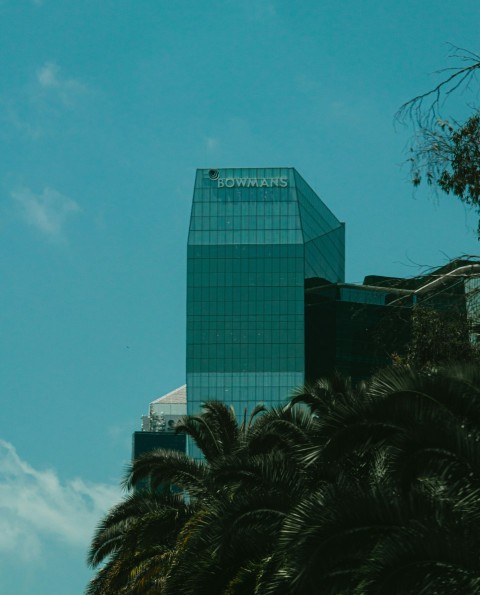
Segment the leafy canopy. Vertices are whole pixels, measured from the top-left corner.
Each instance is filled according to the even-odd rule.
[[[454,118],[443,116],[447,101],[454,92],[461,90],[475,91],[478,96],[478,81],[477,77],[480,67],[480,54],[454,47],[451,57],[462,65],[439,72],[449,72],[448,76],[432,89],[415,97],[401,106],[396,116],[397,121],[403,122],[407,121],[414,125],[414,134],[410,147],[408,160],[410,164],[412,182],[415,187],[424,181],[435,188],[459,198],[464,203],[473,206],[480,214],[480,110],[475,104],[468,106],[471,113],[464,121],[458,121]],[[480,240],[480,221],[477,234]]]

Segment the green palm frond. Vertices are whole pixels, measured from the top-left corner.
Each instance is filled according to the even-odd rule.
[[[205,456],[205,462],[197,462],[178,452],[156,451],[137,459],[129,470],[123,485],[133,491],[105,517],[95,533],[88,563],[100,569],[88,588],[88,595],[128,594],[239,595],[302,595],[306,593],[367,595],[480,593],[480,370],[474,366],[459,366],[419,372],[407,367],[384,369],[357,388],[338,374],[299,391],[287,406],[266,410],[261,404],[239,426],[232,407],[209,400],[199,415],[185,417],[178,428],[191,436]],[[170,494],[171,485],[182,489],[181,494]]]
[[[226,404],[220,401],[208,401],[202,404],[202,417],[211,428],[214,435],[220,446],[220,452],[223,456],[229,454],[238,447],[240,436],[240,430],[233,407]]]
[[[97,528],[88,557],[89,564],[95,567],[103,564],[90,584],[87,591],[88,595],[107,595],[119,593],[147,593],[146,587],[147,583],[154,588],[158,581],[167,575],[172,553],[176,546],[177,536],[185,524],[195,511],[195,505],[186,504],[181,496],[144,490],[130,495],[110,512]],[[146,588],[136,590],[141,583]]]
[[[202,493],[206,469],[203,462],[197,461],[178,451],[161,449],[146,452],[129,466],[123,484],[124,489],[131,489],[143,481],[148,480],[154,490],[161,485],[178,487],[188,490],[193,493]]]
[[[258,403],[252,410],[247,419],[247,409],[245,406],[244,413],[244,417],[242,423],[240,427],[240,431],[243,436],[243,441],[245,441],[247,437],[250,430],[254,424],[258,415],[267,411],[266,406],[262,403]]]
[[[209,462],[220,456],[228,454],[238,447],[241,440],[241,432],[233,408],[220,401],[208,401],[202,404],[203,412],[199,415],[192,415],[184,417],[180,420],[176,427],[177,432],[183,432],[190,436],[203,454],[207,462]]]
[[[446,502],[442,503],[421,496],[407,500],[391,492],[386,493],[375,489],[351,492],[329,486],[305,499],[287,516],[280,533],[279,546],[274,555],[272,567],[264,587],[264,593],[281,593],[288,576],[289,594],[312,592],[313,585],[322,585],[321,593],[407,593],[421,592],[414,588],[396,591],[392,582],[388,588],[383,589],[381,575],[396,571],[401,567],[406,577],[408,564],[422,568],[426,561],[463,569],[469,574],[469,579],[476,579],[479,571],[478,558],[479,553],[478,524],[464,523],[465,519]],[[372,585],[372,590],[367,590],[366,585]],[[460,590],[450,592],[470,592]]]
[[[343,376],[336,370],[333,375],[327,378],[321,378],[294,391],[289,403],[288,407],[292,407],[298,404],[304,404],[308,406],[312,414],[319,416],[326,410],[329,410],[336,402],[348,400],[362,392],[362,387],[353,388],[351,378]]]
[[[303,446],[311,443],[312,431],[317,421],[306,411],[298,408],[280,407],[274,407],[255,420],[248,433],[246,448],[251,455],[266,453],[276,450],[288,451],[292,453]]]

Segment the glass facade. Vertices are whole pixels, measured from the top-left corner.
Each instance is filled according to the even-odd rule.
[[[317,277],[336,283],[344,281],[344,227],[293,168],[197,170],[188,240],[187,291],[187,378],[188,394],[187,413],[199,412],[203,401],[210,399],[222,400],[232,405],[239,416],[260,402],[270,405],[282,403],[293,389],[305,382],[305,318],[304,286],[306,278]]]

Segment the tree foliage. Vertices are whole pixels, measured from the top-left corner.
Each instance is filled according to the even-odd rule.
[[[472,206],[480,213],[480,111],[475,105],[469,106],[471,113],[463,122],[444,115],[447,101],[454,92],[479,86],[477,78],[480,67],[480,55],[454,46],[451,57],[462,65],[443,70],[442,73],[448,72],[448,76],[432,89],[415,97],[403,105],[397,113],[397,120],[403,122],[408,121],[414,125],[414,135],[409,151],[412,183],[417,186],[424,181],[431,186],[459,198],[463,202]],[[480,240],[480,222],[477,236]]]
[[[445,311],[418,305],[413,308],[411,320],[411,334],[403,361],[407,366],[428,371],[458,361],[480,363],[478,349],[470,342],[470,325],[465,312],[452,309]]]
[[[102,520],[93,540],[88,562],[99,570],[86,592],[90,595],[136,594],[235,595],[332,594],[480,593],[480,369],[466,364],[422,371],[407,367],[388,368],[357,387],[338,375],[300,390],[287,406],[264,411],[247,422],[238,423],[230,409],[222,403],[207,403],[202,414],[185,419],[182,425],[207,455],[203,461],[193,461],[184,455],[160,450],[142,456],[128,472],[125,483],[130,494]],[[173,495],[164,489],[170,485],[181,491]],[[149,480],[150,488],[133,489]]]

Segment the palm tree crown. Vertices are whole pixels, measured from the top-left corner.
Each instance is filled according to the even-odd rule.
[[[298,391],[287,406],[267,410],[261,406],[239,424],[231,408],[220,402],[208,401],[199,415],[183,418],[178,429],[187,433],[205,455],[201,462],[180,453],[159,450],[146,454],[132,464],[123,483],[130,494],[102,520],[93,540],[89,561],[94,566],[103,565],[86,591],[90,595],[117,593],[208,594],[333,594],[480,593],[480,369],[461,365],[431,372],[419,372],[406,367],[385,369],[357,387],[338,375]]]

